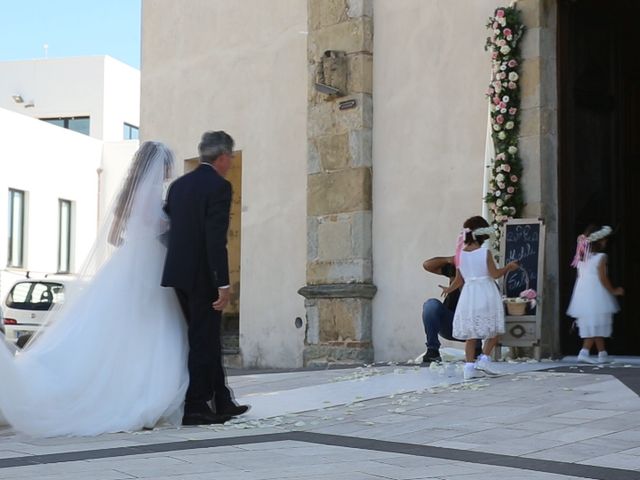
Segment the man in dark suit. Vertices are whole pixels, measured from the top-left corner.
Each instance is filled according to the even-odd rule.
[[[230,390],[227,386],[222,360],[221,329],[222,312],[229,302],[229,274],[228,270],[227,239],[232,192],[231,184],[224,178],[232,165],[234,140],[224,131],[204,132],[199,146],[200,164],[196,169],[173,182],[169,189],[165,209],[170,218],[171,226],[168,236],[167,252],[162,281],[163,286],[174,288],[188,324],[189,355],[188,362],[190,381],[186,396],[183,425],[222,423],[247,411],[249,406],[235,404]],[[215,414],[209,406],[208,401],[215,407]]]

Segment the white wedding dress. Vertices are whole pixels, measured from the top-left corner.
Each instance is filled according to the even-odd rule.
[[[186,325],[173,289],[162,288],[160,284],[166,250],[158,236],[168,227],[162,211],[162,189],[165,173],[162,158],[151,163],[130,193],[128,219],[120,234],[123,240],[116,249],[105,240],[115,215],[105,224],[82,271],[78,287],[69,291],[61,308],[52,311],[45,326],[24,350],[15,355],[0,341],[0,410],[6,419],[16,430],[36,436],[84,435],[137,430],[163,422],[180,423],[185,392],[188,385]],[[165,148],[160,154],[171,154]]]

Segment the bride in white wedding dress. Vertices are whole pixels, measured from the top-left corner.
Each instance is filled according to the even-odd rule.
[[[186,325],[174,291],[160,286],[161,276],[166,249],[160,239],[169,226],[162,210],[163,184],[170,174],[173,160],[171,152],[161,143],[145,142],[136,154],[121,191],[79,275],[77,286],[66,292],[65,302],[51,312],[44,326],[23,350],[14,355],[4,342],[0,342],[0,412],[16,430],[35,436],[92,435],[152,427],[161,421],[180,424],[185,391],[188,385]]]

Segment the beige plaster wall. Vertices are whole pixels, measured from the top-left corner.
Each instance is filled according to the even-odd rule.
[[[245,0],[238,2],[219,0],[143,0],[142,55],[141,140],[157,139],[168,143],[180,161],[197,156],[197,144],[203,131],[222,129],[234,136],[243,159],[240,327],[240,346],[245,366],[293,367],[302,365],[303,329],[295,329],[294,320],[305,315],[303,298],[295,292],[305,284],[306,252],[306,194],[307,172],[306,121],[307,95],[307,4],[300,0]]]
[[[426,273],[422,268],[423,260],[432,256],[453,255],[456,237],[465,218],[482,212],[483,167],[487,122],[487,104],[484,96],[490,77],[490,60],[483,47],[487,36],[485,23],[497,5],[495,0],[404,0],[400,2],[376,0],[374,4],[373,250],[374,262],[374,282],[379,288],[373,306],[373,335],[376,361],[402,361],[416,357],[426,349],[421,317],[422,304],[428,297],[438,297],[440,290],[437,286],[444,278]]]

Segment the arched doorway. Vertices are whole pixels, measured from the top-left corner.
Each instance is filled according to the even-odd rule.
[[[615,285],[623,285],[627,296],[621,301],[622,312],[615,317],[613,338],[609,341],[608,350],[612,354],[640,355],[640,320],[632,299],[640,297],[640,251],[636,243],[640,236],[639,216],[635,209],[640,203],[635,195],[640,191],[640,58],[638,51],[640,44],[635,23],[640,16],[640,2],[632,0],[619,0],[613,6],[597,0],[558,0],[559,187],[560,329],[563,353],[576,354],[579,341],[576,335],[569,332],[570,319],[564,314],[573,288],[576,273],[569,265],[575,249],[576,236],[590,223],[606,223],[618,229],[609,249],[609,273]]]

